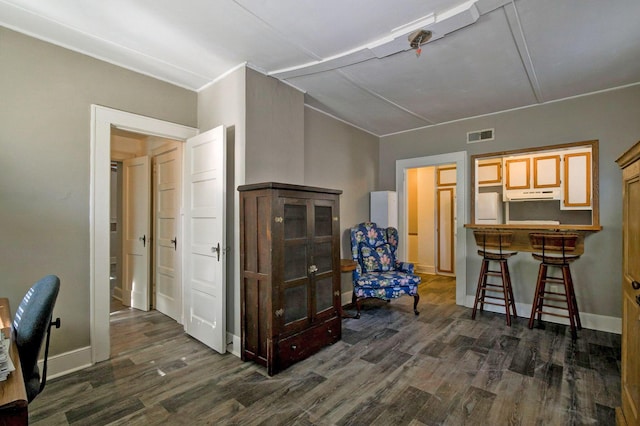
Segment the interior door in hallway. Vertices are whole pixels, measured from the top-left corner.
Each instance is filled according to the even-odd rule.
[[[149,156],[143,156],[123,161],[123,168],[123,280],[122,284],[123,290],[122,300],[124,305],[147,311],[149,307],[149,271],[150,237],[150,179]]]
[[[220,353],[226,352],[226,243],[225,234],[226,180],[226,144],[224,127],[221,126],[187,140],[186,146],[184,174],[184,225],[185,243],[183,267],[184,275],[184,302],[185,328],[186,332]]]
[[[437,273],[451,275],[455,273],[455,239],[456,219],[455,215],[456,195],[455,191],[456,179],[456,169],[455,165],[447,165],[437,167],[436,213],[437,231],[436,251],[437,261]]]
[[[179,147],[175,147],[171,150],[154,157],[155,170],[154,193],[155,225],[154,229],[155,237],[154,247],[155,251],[154,259],[155,263],[154,273],[155,291],[155,308],[164,314],[182,323],[182,291],[179,262],[182,246],[179,242],[179,210],[181,195],[181,152]]]

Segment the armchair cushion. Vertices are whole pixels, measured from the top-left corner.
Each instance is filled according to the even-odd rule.
[[[362,256],[363,268],[363,273],[374,272],[382,272],[393,271],[396,263],[394,249],[390,244],[386,243],[373,248],[365,244],[361,244],[360,252]]]

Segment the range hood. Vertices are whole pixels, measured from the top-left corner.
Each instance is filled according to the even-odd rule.
[[[559,189],[528,189],[526,190],[508,190],[504,192],[504,201],[525,201],[548,200],[561,199],[561,194]]]

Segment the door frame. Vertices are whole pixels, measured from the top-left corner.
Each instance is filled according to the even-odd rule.
[[[91,109],[90,158],[90,216],[89,220],[90,234],[90,325],[91,363],[110,359],[109,306],[110,240],[109,236],[110,170],[111,128],[115,127],[133,132],[183,141],[198,134],[198,129],[186,126],[92,104]]]
[[[407,232],[408,214],[406,206],[407,183],[406,174],[407,169],[442,165],[456,163],[456,215],[457,219],[456,226],[455,258],[456,284],[456,304],[464,307],[466,296],[466,233],[463,225],[467,222],[466,210],[466,201],[469,196],[467,185],[467,151],[461,151],[452,153],[406,159],[396,161],[396,191],[398,195],[398,231],[400,236],[398,250],[400,258],[404,258],[407,251]]]

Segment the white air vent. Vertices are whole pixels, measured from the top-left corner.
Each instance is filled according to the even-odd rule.
[[[494,129],[482,129],[484,130],[473,131],[467,133],[467,143],[475,143],[487,141],[494,140]]]

